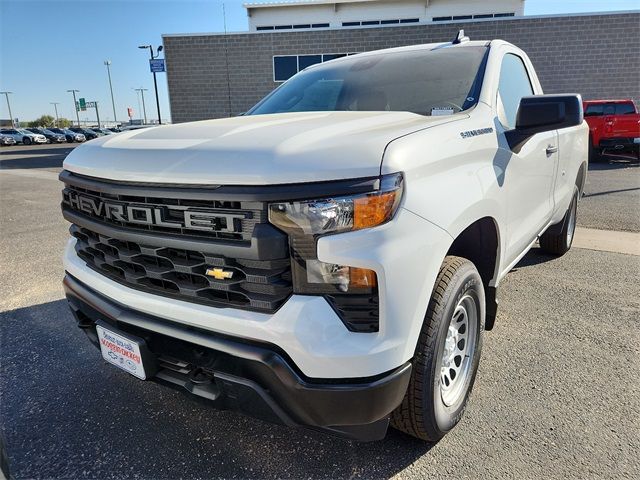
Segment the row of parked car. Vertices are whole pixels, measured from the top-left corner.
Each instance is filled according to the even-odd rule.
[[[106,135],[110,135],[122,131],[118,128],[76,127],[68,128],[6,128],[0,129],[0,145],[5,146],[20,143],[25,145],[51,143],[65,143],[82,142]]]

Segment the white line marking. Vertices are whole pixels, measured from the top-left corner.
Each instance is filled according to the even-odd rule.
[[[572,247],[618,253],[640,256],[640,233],[604,230],[576,227],[575,236]]]

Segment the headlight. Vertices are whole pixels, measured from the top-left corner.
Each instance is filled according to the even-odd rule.
[[[376,272],[368,269],[322,262],[317,257],[317,239],[324,235],[342,233],[381,225],[392,219],[400,204],[403,192],[403,178],[401,173],[381,177],[378,189],[369,193],[293,202],[277,202],[269,205],[269,221],[289,235],[292,263],[292,275],[294,293],[308,295],[323,295],[338,314],[349,330],[360,332],[378,332],[378,293]]]
[[[372,227],[383,224],[392,218],[399,205],[403,190],[403,181],[401,173],[382,177],[379,190],[369,193],[350,196],[283,203],[277,203],[269,205],[269,221],[291,235],[319,235],[349,231]]]

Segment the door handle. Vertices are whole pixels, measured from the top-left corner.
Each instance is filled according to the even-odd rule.
[[[546,149],[547,156],[557,152],[559,147],[549,144]]]

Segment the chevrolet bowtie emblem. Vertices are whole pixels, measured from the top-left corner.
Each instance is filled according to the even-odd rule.
[[[210,269],[207,269],[205,273],[208,276],[214,277],[216,280],[230,279],[233,277],[234,272],[232,271],[226,271],[221,268],[214,268]]]

